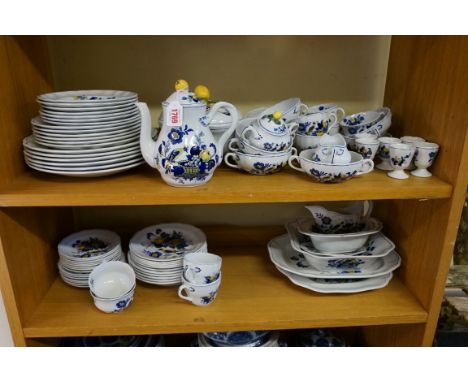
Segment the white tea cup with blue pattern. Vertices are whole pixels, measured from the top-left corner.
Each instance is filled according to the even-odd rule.
[[[199,306],[205,306],[209,305],[214,302],[218,292],[220,286],[221,280],[221,272],[217,280],[208,284],[200,285],[191,283],[182,276],[183,284],[179,286],[178,292],[178,296],[183,299],[189,301],[193,304]]]
[[[221,271],[222,259],[220,256],[206,252],[198,252],[186,254],[183,260],[183,276],[188,282],[199,285],[208,284],[214,282],[219,278]]]

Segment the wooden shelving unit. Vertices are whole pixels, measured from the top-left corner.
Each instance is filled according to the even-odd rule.
[[[427,178],[411,178],[407,181],[403,182],[390,178],[383,172],[378,170],[341,184],[322,184],[313,182],[303,174],[287,169],[273,176],[255,177],[226,168],[219,168],[211,181],[205,185],[195,188],[175,188],[167,186],[153,168],[144,167],[121,175],[95,179],[60,178],[35,172],[27,172],[10,184],[0,189],[0,207],[33,206],[82,206],[105,205],[111,206],[128,205],[173,205],[196,204],[257,203],[328,201],[356,200],[369,199],[433,199],[450,197],[452,190],[451,185],[435,177]]]
[[[417,135],[440,144],[441,150],[433,169],[434,177],[427,179],[392,180],[379,170],[341,184],[317,184],[302,174],[288,170],[268,177],[255,177],[224,168],[218,169],[212,181],[205,186],[188,189],[176,189],[163,184],[156,171],[145,167],[119,175],[97,179],[75,179],[41,174],[26,168],[22,156],[21,140],[30,133],[29,119],[37,113],[35,95],[54,90],[51,72],[51,57],[44,37],[0,37],[0,156],[0,284],[15,344],[19,346],[38,344],[37,339],[84,335],[112,335],[295,328],[357,326],[368,345],[431,345],[434,334],[458,223],[468,182],[468,138],[465,112],[468,101],[468,37],[404,37],[392,38],[387,74],[384,104],[392,109],[394,118],[391,132],[396,136]],[[223,283],[219,299],[212,306],[202,309],[187,304],[177,298],[174,288],[162,288],[139,284],[132,308],[118,315],[105,315],[94,309],[87,291],[69,287],[58,278],[56,244],[62,237],[78,228],[76,214],[83,206],[115,206],[238,204],[280,203],[357,200],[375,199],[375,215],[384,222],[385,232],[396,244],[403,263],[391,282],[385,289],[349,295],[322,295],[294,286],[273,267],[267,255],[266,244],[272,237],[284,231],[282,227],[206,228],[210,247],[223,256]],[[210,47],[230,45],[232,37],[220,37]],[[184,40],[184,44],[203,43],[208,36]],[[242,56],[243,38],[232,45]],[[291,37],[295,42],[304,44],[309,37]],[[293,76],[279,61],[272,64]],[[274,46],[274,37],[265,37],[265,43]],[[170,46],[158,40],[161,49]],[[186,54],[198,54],[195,49]]]

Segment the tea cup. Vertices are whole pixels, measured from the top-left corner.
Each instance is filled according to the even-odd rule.
[[[294,97],[281,101],[265,110],[260,115],[265,115],[272,114],[277,111],[282,112],[282,117],[285,121],[287,123],[294,121],[296,121],[299,116],[307,111],[308,107],[301,102],[300,98]]]
[[[294,138],[294,147],[296,147],[299,152],[303,150],[314,148],[317,148],[321,137],[315,136],[304,135],[297,133]]]
[[[217,295],[220,285],[222,277],[221,272],[217,280],[209,284],[199,285],[191,283],[182,276],[182,283],[178,290],[178,296],[183,299],[189,301],[193,304],[199,306],[207,306],[213,303]]]
[[[417,169],[412,171],[410,174],[419,177],[430,177],[433,175],[426,169],[431,166],[439,150],[439,145],[435,143],[429,142],[415,142],[414,145],[415,146],[414,163]]]
[[[401,143],[410,144],[414,145],[415,143],[420,142],[425,142],[425,139],[421,137],[413,136],[404,136],[400,138],[401,142]]]
[[[390,164],[393,170],[387,173],[387,175],[393,178],[398,179],[405,179],[409,178],[409,175],[405,173],[405,169],[409,166],[412,160],[415,150],[414,146],[410,144],[398,143],[394,143],[390,145],[389,150]]]
[[[360,153],[363,157],[365,159],[369,159],[373,160],[377,152],[379,147],[379,143],[376,137],[372,137],[367,137],[357,138],[355,141],[356,152]]]
[[[323,113],[324,112],[331,113],[335,115],[337,121],[340,122],[345,115],[345,112],[343,108],[337,106],[336,104],[332,103],[326,103],[328,104],[323,104],[313,105],[308,107],[307,114]],[[342,114],[339,117],[338,114]]]
[[[346,146],[346,142],[341,134],[337,134],[333,135],[326,134],[320,138],[319,145],[315,152],[314,160],[320,162],[330,164],[348,164],[351,160],[350,152],[348,150]]]
[[[241,169],[253,175],[266,175],[275,173],[281,170],[288,162],[289,156],[298,154],[296,148],[292,147],[288,151],[279,153],[271,153],[263,155],[259,155],[240,152],[241,151],[227,153],[224,158],[225,163],[232,168]]]
[[[291,149],[292,145],[290,145],[282,151],[269,151],[261,149],[251,145],[243,139],[237,138],[232,138],[228,145],[229,150],[233,152],[239,152],[247,154],[255,155],[260,156],[267,156],[285,153]]]
[[[392,137],[382,137],[378,138],[379,143],[378,154],[380,159],[382,160],[381,163],[376,166],[378,169],[386,171],[391,171],[392,169],[389,162],[390,156],[390,145],[395,143],[399,143],[402,141],[398,138]]]
[[[241,138],[252,146],[267,151],[283,151],[292,145],[293,140],[293,136],[289,133],[282,135],[277,135],[269,133],[253,126],[248,126],[242,133]]]
[[[191,283],[200,285],[212,283],[217,280],[220,274],[222,262],[222,258],[220,256],[206,252],[196,252],[194,253],[189,253],[184,256],[183,263],[183,269],[184,267],[183,275],[186,280]]]
[[[322,136],[327,133],[332,126],[337,126],[337,118],[336,114],[331,113],[327,112],[321,112],[317,113],[312,113],[303,115],[299,117],[298,122],[298,133],[303,135],[318,136]]]

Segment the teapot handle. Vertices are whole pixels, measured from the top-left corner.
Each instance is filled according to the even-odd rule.
[[[224,146],[227,141],[232,135],[237,126],[239,117],[238,112],[234,105],[230,103],[224,102],[218,102],[213,106],[208,114],[205,118],[204,124],[209,125],[215,114],[220,108],[224,108],[231,114],[232,118],[231,124],[229,128],[225,131],[216,143],[218,149],[219,155],[220,161],[219,159],[218,166],[221,162],[223,157],[223,150]]]
[[[157,162],[155,157],[156,149],[156,142],[152,139],[152,135],[151,116],[147,104],[142,102],[135,103],[139,110],[141,117],[140,140],[140,149],[144,159],[152,168],[157,168]]]

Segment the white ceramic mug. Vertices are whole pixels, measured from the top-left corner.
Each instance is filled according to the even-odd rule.
[[[206,252],[198,252],[194,253],[189,253],[183,257],[183,269],[184,267],[183,275],[186,280],[191,283],[200,285],[212,283],[218,279],[220,275],[222,260],[220,256]]]
[[[199,306],[205,306],[209,305],[214,302],[221,282],[221,273],[216,281],[209,284],[201,285],[192,284],[186,280],[182,277],[183,283],[178,289],[178,293],[179,297],[185,300],[189,301],[193,304]]]

